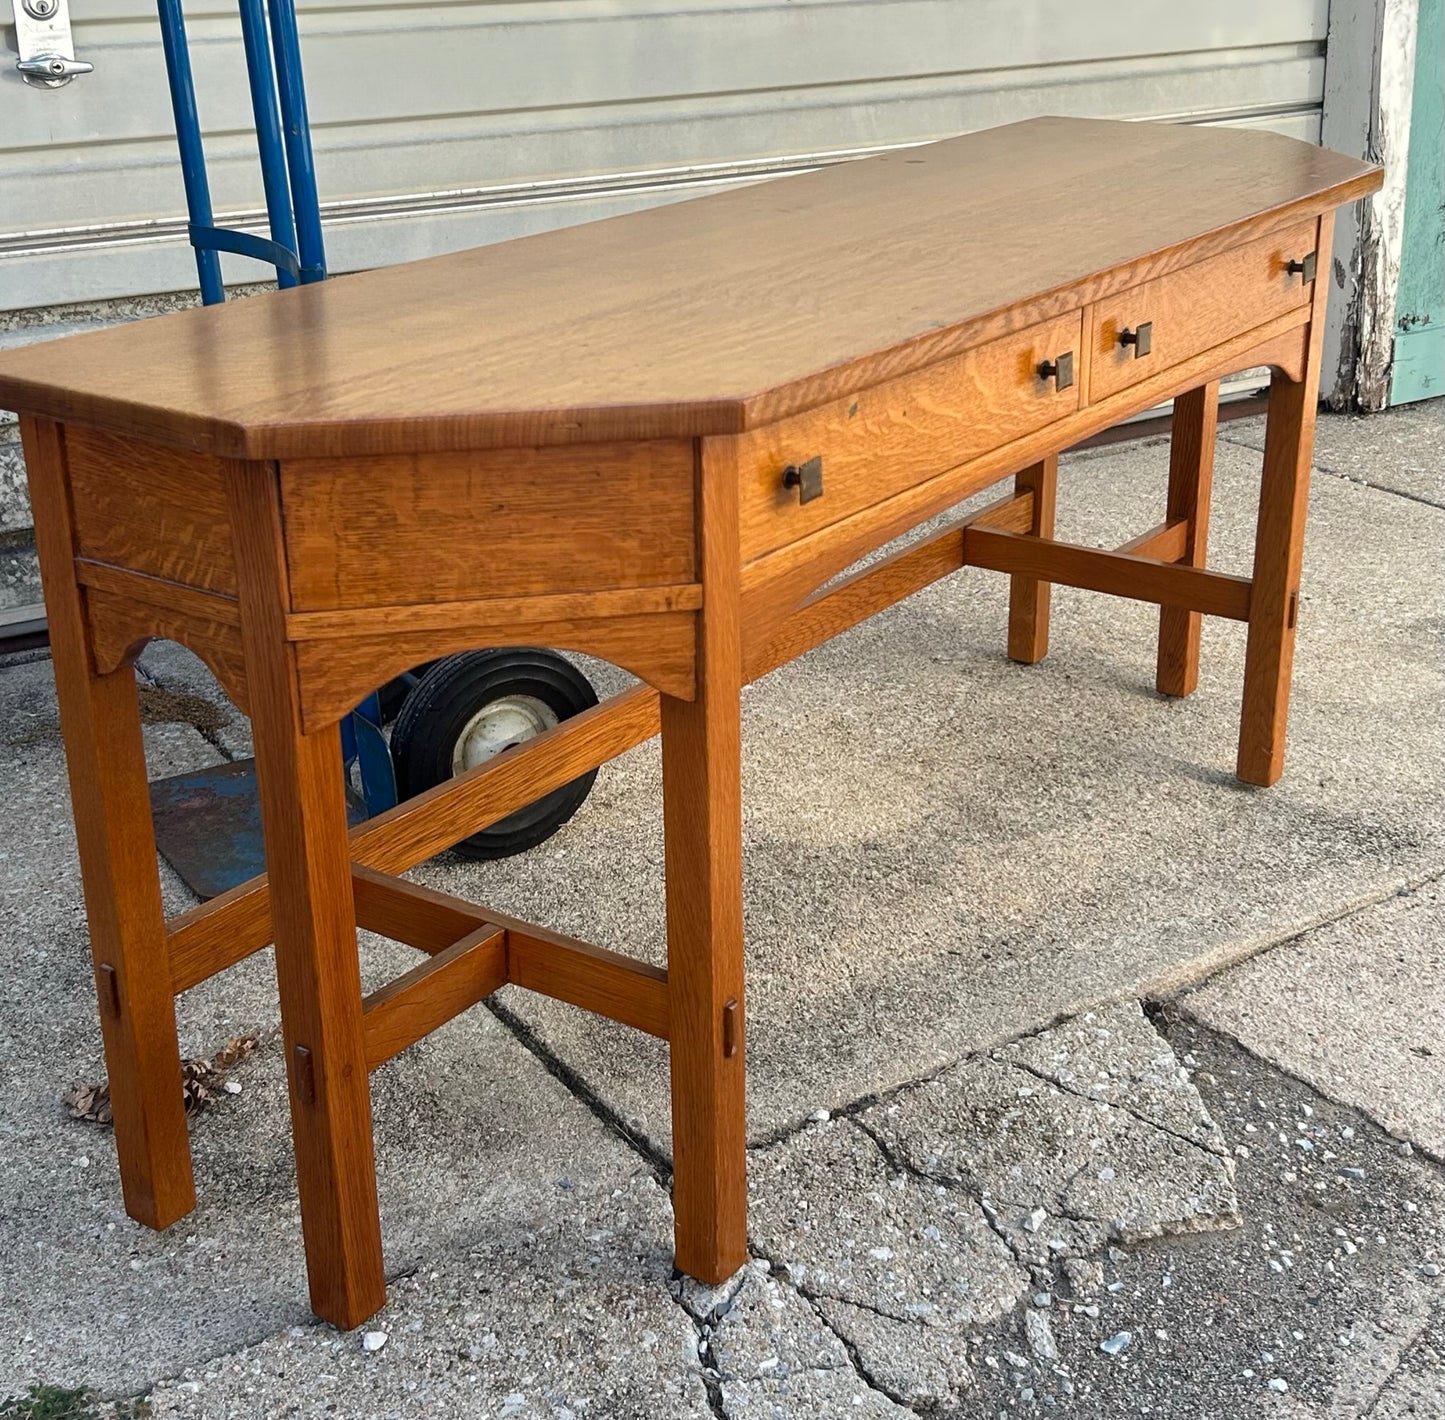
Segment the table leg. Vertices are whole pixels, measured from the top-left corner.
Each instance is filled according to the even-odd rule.
[[[1299,382],[1276,370],[1271,383],[1251,595],[1237,769],[1239,779],[1263,786],[1273,784],[1282,774],[1316,407],[1316,382],[1312,371]]]
[[[741,857],[739,571],[736,468],[731,440],[704,443],[699,493],[704,610],[698,614],[696,699],[661,698],[670,1058],[673,1127],[675,1256],[677,1267],[702,1281],[719,1284],[746,1261],[745,1005],[742,924]]]
[[[1010,596],[1008,634],[1008,657],[1016,662],[1031,664],[1043,660],[1048,648],[1051,584],[1031,577],[1013,575],[1010,579]],[[1015,492],[1032,491],[1034,499],[1030,535],[1047,539],[1054,534],[1057,475],[1057,456],[1050,456],[1015,475]]]
[[[128,1215],[153,1228],[163,1228],[194,1208],[195,1195],[183,1101],[181,1069],[135,676],[129,665],[106,675],[95,674],[82,592],[74,577],[73,538],[59,429],[48,422],[25,420],[25,445],[55,674],[67,758],[124,1199]]]
[[[385,1302],[385,1285],[376,1185],[369,1080],[338,724],[308,734],[302,726],[294,663],[285,638],[285,568],[274,474],[264,465],[237,465],[228,480],[266,857],[301,1212],[312,1308],[317,1315],[344,1329],[359,1325]]]
[[[676,1265],[701,1281],[720,1284],[747,1260],[744,1005],[740,870],[740,808],[736,696],[713,692],[693,703],[662,698],[662,720]]]
[[[1181,564],[1197,568],[1205,565],[1218,409],[1219,381],[1214,381],[1175,398],[1173,410],[1166,520],[1187,522],[1185,549]],[[1161,694],[1179,697],[1190,695],[1197,687],[1202,616],[1197,612],[1163,605],[1161,609],[1155,686]]]

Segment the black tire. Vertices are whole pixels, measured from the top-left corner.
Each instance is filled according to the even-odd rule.
[[[382,725],[390,724],[395,721],[407,697],[419,680],[436,662],[426,662],[411,669],[409,673],[392,679],[377,690]]]
[[[456,654],[432,663],[406,698],[395,721],[391,741],[399,797],[405,800],[451,778],[455,772],[460,739],[486,706],[512,699],[538,718],[549,715],[559,722],[599,703],[591,684],[571,663],[553,651],[536,648],[501,648]],[[472,860],[489,860],[524,852],[555,834],[581,806],[597,776],[595,769],[455,845],[454,851]]]

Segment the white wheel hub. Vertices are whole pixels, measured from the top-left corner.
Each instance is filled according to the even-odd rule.
[[[506,696],[489,702],[470,718],[457,738],[452,754],[452,774],[457,775],[482,763],[508,748],[526,741],[559,724],[559,717],[546,703],[534,697],[520,694]]]

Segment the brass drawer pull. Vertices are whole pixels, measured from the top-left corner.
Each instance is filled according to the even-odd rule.
[[[1118,344],[1125,347],[1133,346],[1135,359],[1150,355],[1152,344],[1152,322],[1144,322],[1134,329],[1125,328],[1119,332]]]
[[[1061,391],[1074,386],[1074,359],[1072,350],[1061,353],[1055,360],[1041,362],[1037,367],[1037,374],[1040,379],[1047,380],[1051,378],[1055,381],[1056,390]]]
[[[1315,280],[1317,265],[1317,252],[1310,252],[1303,259],[1287,261],[1285,268],[1288,273],[1301,275],[1303,284],[1309,284]]]
[[[797,488],[799,492],[799,504],[805,504],[823,495],[822,479],[823,465],[821,456],[816,456],[799,465],[789,465],[784,469],[782,482],[785,489]]]

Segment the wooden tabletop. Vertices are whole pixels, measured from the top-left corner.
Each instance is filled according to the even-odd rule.
[[[0,357],[0,406],[238,457],[270,458],[734,433],[928,362],[1007,325],[1012,311],[1096,275],[1255,218],[1319,211],[1379,186],[1378,168],[1265,131],[1045,117],[581,226],[31,346]]]

